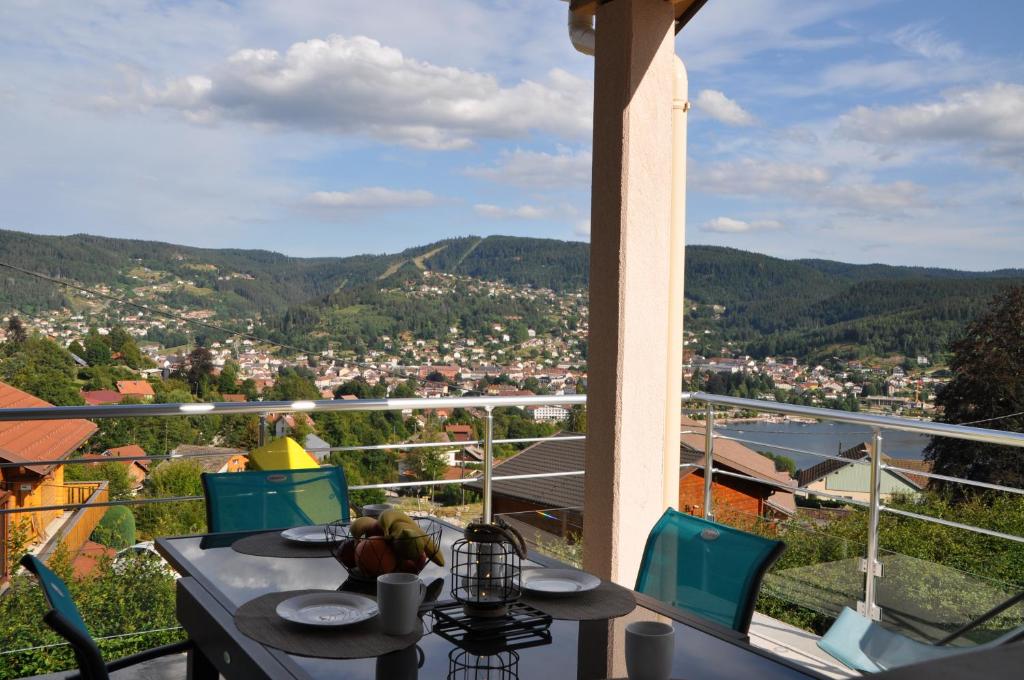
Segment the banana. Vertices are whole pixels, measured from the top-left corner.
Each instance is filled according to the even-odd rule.
[[[425,553],[429,559],[439,566],[444,567],[445,563],[444,555],[439,546],[431,537],[426,536],[426,542]]]
[[[378,525],[378,521],[371,517],[361,517],[352,521],[350,528],[350,533],[353,538],[361,538],[364,536]]]
[[[419,526],[401,510],[392,509],[384,512],[379,516],[378,520],[384,532],[386,536],[392,536],[392,527],[397,524],[405,523],[410,525]]]

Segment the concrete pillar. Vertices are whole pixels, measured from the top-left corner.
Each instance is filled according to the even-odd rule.
[[[665,508],[664,453],[666,445],[666,395],[670,392],[668,367],[682,358],[669,347],[672,264],[672,109],[674,57],[673,4],[660,0],[618,0],[598,6],[596,28],[590,298],[590,327],[588,369],[588,430],[586,454],[584,533],[584,566],[588,571],[625,585],[634,584],[647,533]],[[678,435],[678,408],[673,418]]]

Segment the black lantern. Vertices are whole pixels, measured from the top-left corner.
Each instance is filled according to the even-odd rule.
[[[521,560],[526,557],[525,543],[520,533],[499,518],[493,524],[473,523],[466,527],[463,538],[454,542],[451,586],[453,599],[462,604],[467,616],[485,618],[507,616],[509,605],[518,600],[521,594]]]
[[[518,672],[519,656],[515,651],[504,651],[491,655],[477,655],[465,650],[455,648],[449,655],[449,667],[448,680],[476,680],[480,679],[497,680],[519,680]]]

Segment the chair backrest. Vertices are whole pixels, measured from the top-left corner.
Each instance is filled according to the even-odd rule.
[[[77,608],[64,581],[35,556],[27,553],[20,562],[26,569],[37,577],[47,602],[52,609],[44,617],[44,622],[71,644],[78,662],[82,677],[91,680],[105,680],[108,676],[102,657]]]
[[[760,585],[765,572],[784,550],[784,543],[678,512],[670,508],[660,518],[648,537],[636,585],[636,590],[676,607],[693,613],[744,633],[748,631]]]
[[[349,521],[347,486],[343,470],[335,465],[315,469],[251,471],[222,473],[203,473],[202,480],[205,495],[209,532],[217,532],[280,529],[313,524],[322,524],[340,520]]]

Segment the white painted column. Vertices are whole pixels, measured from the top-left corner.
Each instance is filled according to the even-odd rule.
[[[584,565],[586,570],[625,585],[633,585],[648,532],[665,508],[666,395],[670,392],[667,365],[681,360],[681,352],[670,347],[672,248],[672,106],[674,55],[673,4],[659,0],[616,0],[598,7],[596,32],[588,392],[588,416],[584,524]],[[678,404],[672,415],[678,442]],[[671,389],[679,392],[678,377]]]

